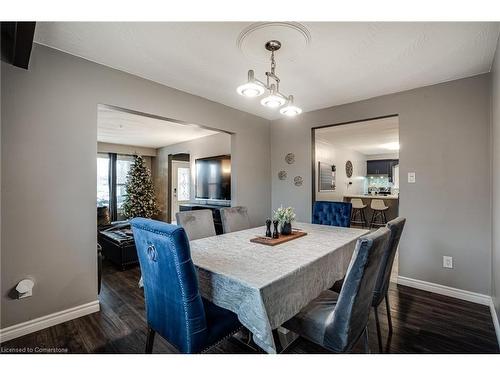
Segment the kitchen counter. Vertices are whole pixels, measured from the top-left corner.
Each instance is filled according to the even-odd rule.
[[[347,194],[349,195],[344,195],[344,198],[353,198],[372,199],[399,199],[399,196],[397,195],[365,195]]]

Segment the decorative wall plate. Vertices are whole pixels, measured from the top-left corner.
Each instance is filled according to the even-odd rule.
[[[282,180],[286,180],[287,176],[287,172],[283,170],[281,171],[279,171],[278,176],[279,179]]]
[[[351,161],[349,159],[346,163],[345,167],[346,171],[346,174],[348,178],[351,178],[353,173],[353,166]]]
[[[294,179],[294,185],[297,186],[302,186],[303,182],[303,178],[300,176],[295,176]]]
[[[285,157],[285,161],[289,164],[293,164],[295,161],[295,155],[292,153],[288,153]]]

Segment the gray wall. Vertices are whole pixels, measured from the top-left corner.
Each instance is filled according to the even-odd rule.
[[[195,201],[195,160],[199,158],[221,155],[231,154],[231,139],[232,135],[225,133],[220,133],[193,140],[172,145],[157,149],[157,157],[153,165],[155,177],[155,185],[160,204],[161,213],[159,218],[163,220],[167,220],[167,204],[169,191],[167,191],[168,169],[168,154],[186,153],[190,154],[191,172],[191,195],[192,201]],[[231,185],[231,196],[237,198],[238,194],[234,185]],[[255,226],[263,222],[256,217]],[[251,205],[248,210],[252,213],[253,208]],[[236,205],[236,200],[232,200],[232,205]],[[175,221],[174,212],[171,218]]]
[[[2,117],[1,161],[2,165],[1,242],[1,328],[92,301],[97,299],[96,256],[96,188],[97,104],[107,104],[234,132],[232,156],[237,203],[250,206],[254,222],[264,220],[270,213],[270,166],[269,121],[196,96],[191,95],[39,45],[34,45],[29,72],[1,63]],[[21,300],[12,300],[7,297],[9,290],[25,275],[31,275],[36,281],[33,297]]]
[[[492,69],[492,162],[492,253],[492,295],[494,304],[497,312],[497,315],[500,319],[500,40],[499,38],[495,58]]]
[[[316,179],[314,180],[316,200],[333,201],[342,201],[344,196],[348,194],[363,194],[365,189],[365,179],[367,166],[366,162],[367,156],[359,152],[338,146],[334,141],[329,142],[316,138],[316,154],[315,173]],[[336,165],[336,186],[335,191],[318,191],[319,170],[318,166],[318,162],[323,162]],[[353,166],[353,173],[351,178],[348,178],[345,172],[345,165],[348,160],[352,162]],[[348,182],[352,182],[352,185],[348,185]]]
[[[300,220],[311,220],[311,127],[365,119],[394,114],[399,114],[400,130],[400,214],[408,218],[407,224],[400,248],[400,275],[489,295],[491,283],[490,162],[490,76],[487,74],[473,77],[306,113],[296,118],[271,121],[272,186],[272,204],[274,209],[282,204],[294,206]],[[284,155],[289,152],[296,153],[296,162],[288,168],[291,176],[300,175],[304,177],[304,185],[298,188],[291,183],[281,185],[276,173],[285,166]],[[454,256],[454,269],[442,269],[442,255]],[[407,175],[409,171],[416,172],[416,184],[407,184]]]

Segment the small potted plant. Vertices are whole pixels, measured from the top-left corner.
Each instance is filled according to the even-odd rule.
[[[292,207],[285,208],[281,207],[273,212],[273,219],[278,221],[280,225],[281,229],[281,235],[290,235],[292,232],[292,228],[291,223],[295,220],[296,216]]]

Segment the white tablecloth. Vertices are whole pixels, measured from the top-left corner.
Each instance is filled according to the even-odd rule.
[[[252,243],[248,240],[256,236],[265,234],[265,228],[261,227],[197,240],[190,242],[192,259],[198,270],[200,291],[202,296],[219,306],[230,310],[237,314],[239,319],[253,334],[254,340],[261,348],[270,353],[276,352],[272,331],[291,318],[324,290],[332,286],[335,281],[343,277],[350,261],[357,238],[368,232],[367,230],[300,223],[294,223],[294,227],[306,231],[309,235],[275,246],[269,246]]]

